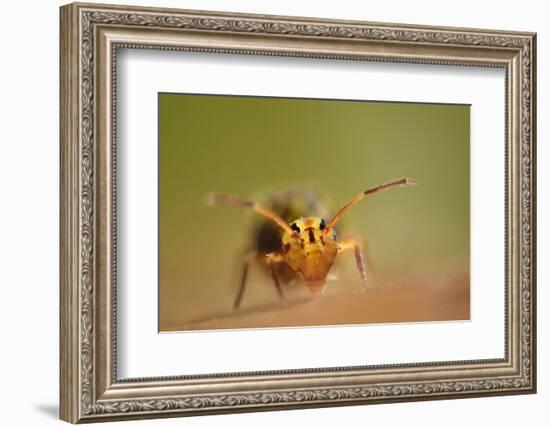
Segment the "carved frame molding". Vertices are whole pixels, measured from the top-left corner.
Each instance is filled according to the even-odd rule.
[[[61,7],[61,76],[60,95],[61,175],[61,320],[60,343],[61,419],[77,422],[336,405],[478,396],[506,393],[532,393],[536,390],[535,287],[536,188],[535,183],[535,33],[526,33],[268,16],[86,4],[73,4]],[[378,61],[502,67],[506,69],[506,223],[506,260],[505,355],[504,359],[262,372],[184,377],[119,380],[116,375],[116,108],[116,53],[118,48],[139,48]]]

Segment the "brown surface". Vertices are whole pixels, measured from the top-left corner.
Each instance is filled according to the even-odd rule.
[[[342,290],[335,286],[331,288],[329,282],[326,292],[320,296],[308,294],[301,282],[286,288],[285,301],[280,301],[273,293],[273,301],[266,304],[245,305],[236,312],[229,311],[207,319],[200,319],[175,326],[171,331],[215,329],[308,326],[377,323],[414,322],[462,320],[470,320],[470,307],[469,274],[462,271],[438,275],[425,274],[410,278],[369,285],[363,291],[356,287]]]

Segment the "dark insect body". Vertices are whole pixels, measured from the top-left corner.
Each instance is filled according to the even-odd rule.
[[[239,308],[244,292],[250,263],[257,259],[268,268],[279,296],[284,299],[281,283],[288,282],[299,276],[312,293],[323,292],[329,271],[339,254],[353,250],[358,270],[362,280],[366,282],[367,278],[361,243],[352,238],[338,240],[335,230],[335,226],[345,212],[367,195],[393,187],[417,184],[413,179],[402,178],[369,189],[360,193],[343,206],[335,215],[331,216],[324,204],[319,202],[320,198],[307,191],[293,191],[273,195],[265,204],[259,204],[233,195],[211,194],[209,200],[209,204],[227,204],[240,206],[252,209],[264,218],[257,228],[255,234],[255,249],[243,257],[240,285],[234,304],[235,309]],[[330,217],[330,221],[325,220]]]

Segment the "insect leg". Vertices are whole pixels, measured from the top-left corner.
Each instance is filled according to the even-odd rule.
[[[367,281],[367,276],[365,264],[363,255],[360,243],[353,239],[345,239],[338,243],[340,252],[343,252],[347,250],[353,249],[354,251],[357,268],[360,274],[362,281]]]
[[[277,291],[281,300],[284,300],[284,296],[282,290],[275,263],[280,262],[284,262],[283,257],[279,253],[272,253],[266,254],[265,258],[270,270],[271,275]]]
[[[242,263],[240,284],[236,299],[235,300],[233,308],[236,310],[239,308],[243,296],[249,269],[250,262],[257,257],[257,252],[252,252],[245,255],[242,259]]]

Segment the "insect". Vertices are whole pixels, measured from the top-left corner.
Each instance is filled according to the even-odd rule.
[[[299,276],[312,293],[319,293],[323,291],[331,268],[339,255],[353,251],[358,271],[362,281],[368,281],[361,242],[352,238],[338,239],[335,229],[336,224],[348,210],[367,195],[398,186],[415,185],[416,181],[409,178],[401,178],[368,189],[358,194],[342,207],[328,222],[325,218],[314,216],[289,217],[291,211],[287,206],[282,208],[276,204],[271,208],[235,195],[219,194],[210,194],[207,201],[209,205],[234,205],[251,209],[264,218],[263,231],[257,233],[256,249],[243,257],[241,271],[240,284],[233,308],[238,309],[241,303],[246,285],[249,268],[252,261],[258,260],[267,267],[280,298],[284,299],[281,283]]]

